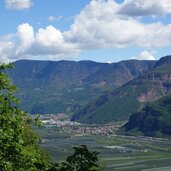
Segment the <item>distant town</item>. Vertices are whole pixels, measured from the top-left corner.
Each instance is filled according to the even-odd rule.
[[[40,117],[42,122],[45,127],[58,127],[62,129],[63,131],[74,134],[76,136],[93,135],[109,135],[113,134],[113,132],[117,130],[121,125],[121,123],[120,122],[113,124],[96,125],[82,124],[78,122],[75,122],[71,121],[69,116],[63,113],[59,114],[51,114],[41,115],[41,117]]]

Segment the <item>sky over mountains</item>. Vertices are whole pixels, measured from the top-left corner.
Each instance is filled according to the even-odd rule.
[[[0,61],[5,62],[21,59],[34,59],[57,60],[63,59],[76,60],[92,60],[104,62],[112,62],[121,60],[134,58],[139,59],[153,60],[165,55],[170,54],[171,38],[171,0],[141,0],[87,0],[83,1],[69,0],[53,0],[49,1],[45,0],[2,0],[0,3],[1,17],[0,26],[1,24],[0,35]]]

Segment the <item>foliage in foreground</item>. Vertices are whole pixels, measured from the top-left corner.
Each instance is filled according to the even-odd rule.
[[[13,170],[18,170],[16,171],[25,170],[40,170],[46,167],[48,161],[48,157],[43,150],[39,147],[38,143],[40,139],[38,135],[32,130],[31,125],[33,121],[27,113],[22,111],[18,108],[19,100],[15,96],[16,87],[12,85],[7,75],[4,71],[7,68],[12,68],[12,64],[7,65],[3,64],[0,67],[0,170],[8,171]]]
[[[66,162],[58,163],[54,163],[49,171],[102,171],[102,167],[98,162],[98,157],[97,157],[99,153],[95,151],[94,152],[90,152],[85,145],[81,145],[81,146],[72,148],[75,150],[74,154],[70,156],[66,159]]]
[[[16,90],[16,86],[13,86],[4,70],[8,68],[12,68],[12,64],[7,65],[3,64],[0,67],[0,171],[39,171],[37,170],[46,171],[100,171],[101,167],[97,164],[98,158],[97,159],[98,152],[90,152],[87,147],[83,145],[79,147],[74,147],[75,153],[67,158],[66,162],[60,163],[52,163],[48,156],[44,151],[38,144],[40,137],[34,132],[32,128],[32,124],[38,124],[38,120],[36,119],[33,121],[27,113],[22,111],[18,107],[19,101],[14,94]]]

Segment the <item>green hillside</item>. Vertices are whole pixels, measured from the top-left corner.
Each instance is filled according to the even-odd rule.
[[[38,113],[42,114],[51,113],[67,113],[71,114],[80,110],[80,108],[87,104],[89,102],[97,98],[105,92],[116,88],[121,86],[140,74],[147,71],[153,67],[156,61],[139,61],[135,60],[125,61],[120,62],[111,64],[104,63],[100,63],[89,61],[82,61],[78,62],[70,61],[41,61],[21,60],[14,63],[15,69],[8,71],[8,75],[14,83],[14,84],[18,86],[20,91],[16,94],[22,100],[21,108],[33,114]]]
[[[163,134],[166,135],[171,135],[171,96],[167,96],[165,97],[158,100],[159,101],[152,102],[149,104],[139,112],[134,114],[130,116],[129,120],[124,126],[122,129],[122,132],[123,130],[125,134],[141,134],[151,136],[162,136]]]
[[[167,56],[169,57],[165,57],[158,61],[153,69],[147,72],[140,75],[133,80],[127,83],[115,90],[110,93],[105,94],[96,100],[93,101],[83,108],[73,116],[72,120],[76,120],[81,122],[92,123],[103,123],[115,120],[119,120],[126,119],[133,113],[138,111],[142,109],[147,102],[156,100],[171,93],[171,64],[167,61],[171,61],[171,56]]]

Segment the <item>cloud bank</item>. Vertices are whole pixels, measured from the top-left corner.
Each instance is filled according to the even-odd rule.
[[[108,48],[140,47],[146,49],[153,49],[171,45],[171,24],[165,24],[161,22],[143,23],[141,20],[144,16],[155,17],[167,15],[171,13],[171,0],[158,0],[158,3],[154,0],[126,0],[121,4],[116,3],[114,0],[93,0],[76,16],[73,23],[68,31],[63,32],[51,25],[45,28],[41,28],[35,31],[33,27],[27,23],[24,23],[18,26],[17,32],[10,38],[3,39],[0,43],[0,58],[7,61],[24,58],[27,59],[34,59],[40,56],[45,56],[49,59],[55,60],[63,58],[75,57],[82,51],[86,50]],[[144,51],[139,55],[138,59],[155,59],[148,51]],[[10,0],[14,2],[18,0]]]
[[[119,11],[120,14],[124,14],[130,16],[163,16],[167,14],[171,13],[171,4],[170,0],[137,0],[125,0],[121,7]]]

